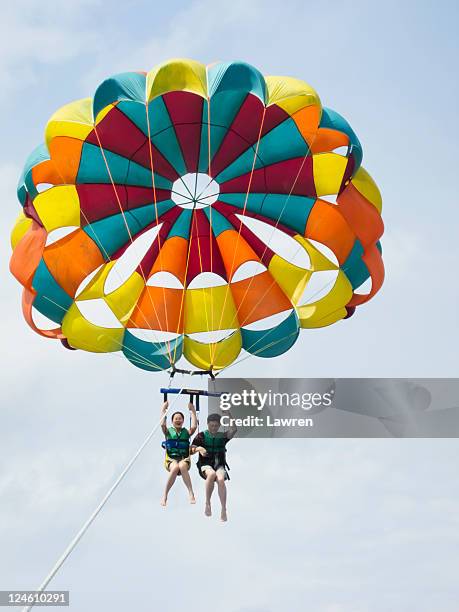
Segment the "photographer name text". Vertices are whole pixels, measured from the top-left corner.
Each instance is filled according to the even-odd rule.
[[[284,427],[288,428],[305,427],[313,427],[314,425],[313,419],[309,418],[277,418],[267,415],[266,417],[249,415],[241,418],[235,418],[227,414],[221,416],[221,424],[225,427],[229,427],[233,426],[240,427]]]

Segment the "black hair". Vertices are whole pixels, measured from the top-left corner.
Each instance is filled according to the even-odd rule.
[[[182,416],[182,417],[184,421],[185,417],[183,413],[179,411],[177,411],[173,413],[171,417],[171,421],[173,421],[174,417],[174,416],[178,414]]]
[[[221,416],[217,413],[212,413],[214,414],[210,414],[207,418],[207,423],[214,421],[218,422],[219,424],[221,421]]]

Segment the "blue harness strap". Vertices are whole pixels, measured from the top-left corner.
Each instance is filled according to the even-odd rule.
[[[168,450],[176,449],[185,450],[189,448],[189,441],[185,440],[181,440],[167,439],[162,442],[161,445],[163,449]]]

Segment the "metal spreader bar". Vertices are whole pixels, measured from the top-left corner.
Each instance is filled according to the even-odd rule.
[[[200,396],[213,397],[220,397],[222,394],[222,392],[212,392],[205,390],[194,389],[180,388],[161,388],[160,391],[163,395],[164,401],[167,401],[168,394],[180,394],[189,395],[189,399],[190,403],[195,403],[196,410],[199,410],[199,400]]]

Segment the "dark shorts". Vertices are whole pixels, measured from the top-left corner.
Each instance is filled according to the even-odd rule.
[[[209,468],[213,470],[217,473],[219,471],[224,471],[224,480],[229,480],[228,468],[227,464],[223,464],[219,463],[215,464],[211,463],[199,462],[197,466],[200,476],[204,479],[207,477],[206,472]]]

